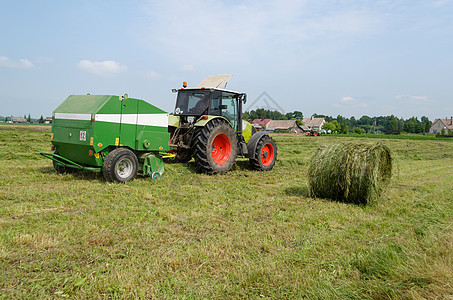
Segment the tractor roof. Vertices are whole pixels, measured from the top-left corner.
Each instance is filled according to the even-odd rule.
[[[198,86],[198,87],[213,88],[223,88],[226,86],[232,75],[230,74],[226,74],[222,75],[210,75],[205,78]]]
[[[227,92],[237,94],[243,94],[243,93],[231,90],[223,89],[219,88],[207,87],[189,87],[185,88],[181,88],[178,90],[206,90]]]
[[[225,74],[221,75],[210,75],[205,78],[197,87],[189,87],[178,89],[181,90],[200,90],[206,89],[232,93],[237,94],[242,94],[242,93],[235,91],[225,89],[226,86],[229,80],[231,79],[232,75],[230,74]]]

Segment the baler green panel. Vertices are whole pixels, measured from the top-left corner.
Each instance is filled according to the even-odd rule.
[[[102,107],[98,107],[100,108],[96,111],[96,114],[120,114],[121,110],[122,104],[124,100],[119,100],[123,98],[116,96],[105,96],[108,97],[107,101],[103,103]]]
[[[79,164],[83,164],[91,166],[102,166],[102,161],[93,156],[89,156],[90,147],[88,146],[78,144],[66,143],[58,143],[57,150],[61,156],[62,156]]]
[[[88,128],[92,127],[92,123],[91,120],[84,120],[64,119],[59,119],[57,113],[57,117],[52,121],[52,129],[55,128],[61,127],[72,128]],[[89,116],[89,114],[86,115]]]
[[[114,96],[100,95],[71,95],[62,103],[56,108],[54,112],[57,113],[85,114],[96,113],[98,109],[104,105],[109,99]]]
[[[94,122],[94,133],[93,144],[95,152],[99,152],[109,146],[119,146],[119,141],[120,123],[114,123],[102,122],[96,121],[98,122]],[[118,138],[118,143],[117,141]]]
[[[170,150],[169,142],[170,136],[169,132],[146,131],[140,131],[137,137],[136,144],[136,150],[143,151],[165,151]]]
[[[168,116],[166,112],[142,100],[138,100],[138,111],[139,111],[137,123],[136,142],[135,144],[136,150],[143,151],[166,151],[170,149],[169,145],[170,135],[168,132]]]
[[[136,131],[138,114],[138,99],[129,98],[122,101],[121,112],[120,139],[120,145],[122,145],[134,149],[135,145]]]

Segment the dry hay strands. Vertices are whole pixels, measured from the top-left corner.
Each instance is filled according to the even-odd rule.
[[[373,203],[379,200],[388,184],[392,175],[392,160],[390,151],[387,146],[378,143],[373,145],[359,144],[337,144],[322,146],[312,155],[308,173],[309,191],[311,197],[329,198],[334,200],[358,204],[366,204]]]

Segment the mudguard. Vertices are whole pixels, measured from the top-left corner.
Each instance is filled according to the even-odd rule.
[[[254,158],[253,156],[255,153],[255,149],[260,139],[265,135],[267,135],[267,132],[261,131],[260,131],[256,133],[252,135],[252,136],[248,142],[247,145],[247,152],[248,152],[246,156],[248,158]]]

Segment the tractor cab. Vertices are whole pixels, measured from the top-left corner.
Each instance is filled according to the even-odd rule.
[[[175,116],[179,116],[182,123],[193,123],[199,120],[203,116],[221,116],[228,120],[235,131],[241,131],[242,123],[237,121],[242,119],[242,105],[246,100],[246,94],[227,90],[211,88],[210,89],[202,88],[181,88],[178,92],[174,114]]]

